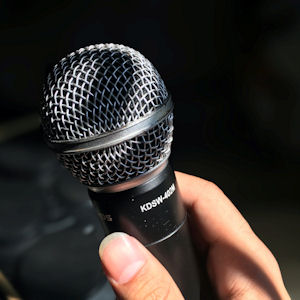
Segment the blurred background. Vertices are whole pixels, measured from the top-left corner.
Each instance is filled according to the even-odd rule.
[[[278,259],[285,283],[292,298],[300,298],[300,217],[299,185],[300,171],[300,2],[295,0],[230,1],[226,0],[196,1],[159,0],[64,1],[60,0],[36,1],[1,1],[0,6],[0,69],[0,200],[0,278],[12,295],[17,291],[24,299],[76,299],[113,299],[113,295],[102,273],[97,253],[103,233],[83,187],[60,167],[53,153],[48,150],[42,138],[38,115],[43,83],[48,72],[58,60],[76,49],[92,44],[107,42],[121,43],[140,51],[156,66],[172,95],[175,103],[175,135],[172,150],[172,162],[176,169],[211,180],[223,189],[249,222],[252,227]]]

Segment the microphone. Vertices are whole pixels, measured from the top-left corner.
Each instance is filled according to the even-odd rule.
[[[180,198],[174,173],[168,161],[171,151],[173,128],[173,105],[170,94],[156,69],[140,52],[125,46],[114,44],[98,44],[79,49],[62,59],[49,74],[44,89],[44,98],[41,105],[41,119],[45,138],[50,148],[56,152],[59,160],[80,182],[88,187],[88,191],[106,233],[122,231],[134,236],[150,250],[161,262],[169,272],[181,290],[186,299],[199,299],[200,289],[196,262],[187,226],[187,215]]]

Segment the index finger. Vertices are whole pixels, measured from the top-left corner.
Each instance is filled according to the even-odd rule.
[[[249,234],[253,233],[248,223],[237,209],[221,190],[213,183],[197,177],[179,172],[175,172],[181,198],[188,210],[192,216],[194,222],[196,222],[197,228],[200,232],[202,237],[207,243],[211,244],[221,239],[224,240],[236,239],[238,237],[244,237],[245,233]]]
[[[272,299],[290,299],[283,283],[279,267],[275,258],[269,250],[251,229],[249,225],[237,209],[221,190],[214,184],[206,180],[178,172],[176,172],[176,176],[182,200],[186,206],[189,212],[193,222],[191,229],[197,234],[196,236],[207,243],[208,248],[207,267],[210,275],[218,291],[218,294],[225,298],[240,299],[242,294],[252,299],[270,299],[270,294]],[[266,295],[258,298],[254,294]]]

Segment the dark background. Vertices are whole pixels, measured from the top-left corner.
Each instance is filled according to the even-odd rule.
[[[44,145],[39,127],[38,114],[43,82],[47,73],[60,58],[77,49],[91,44],[108,42],[121,43],[140,51],[156,66],[172,95],[175,103],[175,133],[172,158],[174,168],[212,180],[223,189],[278,259],[287,288],[293,298],[300,297],[299,281],[300,271],[299,175],[300,165],[299,151],[300,147],[300,5],[297,0],[262,1],[160,1],[156,0],[140,1],[67,1],[55,0],[22,2],[2,1],[0,5],[0,69],[0,186],[1,190],[0,215],[0,268],[25,299],[111,299],[110,292],[105,282],[97,256],[98,243],[103,235],[95,214],[88,201],[84,188],[71,178],[58,164],[54,156]]]

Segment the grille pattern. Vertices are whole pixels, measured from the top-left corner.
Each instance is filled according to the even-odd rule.
[[[41,113],[42,124],[46,138],[50,141],[70,141],[74,142],[87,138],[106,133],[110,133],[140,119],[145,116],[151,115],[167,101],[168,93],[160,75],[150,62],[140,53],[130,48],[121,45],[109,44],[100,44],[80,49],[72,53],[58,63],[48,77],[44,89],[44,98],[42,102]],[[104,149],[71,154],[59,153],[58,158],[67,169],[84,184],[95,187],[117,184],[136,177],[149,171],[168,158],[171,147],[173,127],[173,116],[171,112],[167,117],[145,132],[129,140]]]
[[[79,49],[60,61],[49,75],[44,88],[44,99],[42,103],[41,114],[45,135],[51,140],[76,140],[89,137],[121,128],[152,112],[166,101],[168,94],[164,84],[156,69],[142,54],[126,46],[111,44],[101,44]]]
[[[58,154],[58,158],[73,175],[78,178],[84,184],[95,187],[99,187],[109,185],[116,184],[138,176],[147,172],[169,157],[172,139],[173,125],[173,114],[170,114],[167,118],[151,129],[144,133],[134,138],[120,144],[101,150],[77,154]]]

